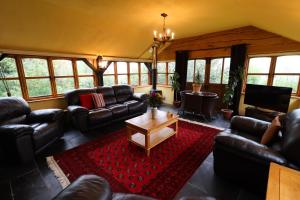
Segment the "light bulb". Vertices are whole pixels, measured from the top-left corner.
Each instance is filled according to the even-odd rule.
[[[171,29],[167,29],[167,33],[166,31],[167,35],[169,35],[171,31],[169,30]]]
[[[153,32],[154,38],[157,38],[157,31],[155,29]]]
[[[174,37],[175,33],[173,31],[172,34],[171,38],[174,39]]]

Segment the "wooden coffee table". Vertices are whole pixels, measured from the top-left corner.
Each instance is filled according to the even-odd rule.
[[[127,129],[128,135],[128,140],[132,143],[141,147],[145,149],[147,156],[150,156],[150,149],[154,147],[172,136],[177,134],[178,126],[178,115],[168,113],[163,111],[157,110],[156,116],[155,120],[151,118],[151,112],[148,112],[143,115],[130,119],[125,121]],[[168,126],[175,123],[175,129],[168,127]]]

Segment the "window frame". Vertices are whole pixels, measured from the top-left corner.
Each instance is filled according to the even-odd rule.
[[[163,83],[158,83],[157,81],[157,85],[168,86],[170,86],[169,81],[169,74],[171,75],[174,74],[176,69],[175,68],[174,73],[169,73],[169,67],[169,63],[174,62],[175,62],[174,60],[171,60],[167,61],[160,61],[157,63],[165,63],[165,65],[166,69],[165,67],[166,72],[164,73],[158,72],[158,66],[157,69],[157,78],[159,74],[161,74],[165,75],[165,81],[166,79],[165,83],[161,84]]]
[[[207,83],[209,84],[216,85],[226,85],[229,83],[223,83],[224,72],[225,60],[226,58],[230,58],[230,62],[231,61],[231,57],[230,56],[226,56],[224,57],[218,57],[210,58],[209,61],[209,73],[207,77],[208,77]],[[220,82],[218,83],[212,83],[210,82],[211,68],[211,61],[215,59],[222,59],[221,77]],[[230,70],[229,68],[229,72],[230,74]],[[207,63],[206,64],[207,66]]]

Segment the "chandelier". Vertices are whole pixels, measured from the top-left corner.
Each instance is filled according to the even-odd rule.
[[[174,35],[176,34],[169,29],[166,29],[165,24],[166,17],[169,16],[165,13],[162,13],[161,15],[163,18],[163,29],[161,33],[159,33],[155,30],[153,31],[154,41],[157,42],[164,43],[173,39],[174,39]]]

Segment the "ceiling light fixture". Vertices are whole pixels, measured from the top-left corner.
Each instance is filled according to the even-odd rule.
[[[155,42],[159,42],[164,43],[173,39],[174,39],[175,33],[170,30],[171,29],[166,29],[165,24],[166,17],[169,16],[165,13],[162,13],[161,15],[163,18],[163,29],[161,33],[159,33],[155,30],[154,29],[153,34],[154,38],[153,38]]]

